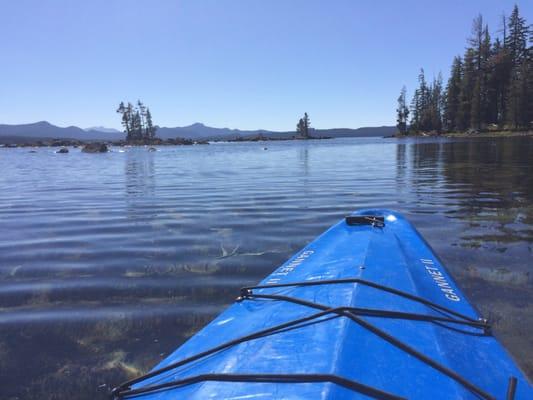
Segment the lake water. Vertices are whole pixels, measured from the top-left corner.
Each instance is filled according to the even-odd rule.
[[[108,154],[86,154],[72,148],[69,154],[55,154],[52,148],[0,149],[0,399],[106,399],[109,387],[146,371],[232,302],[241,286],[256,283],[312,239],[354,209],[365,207],[385,207],[403,212],[424,235],[477,308],[492,320],[496,332],[529,376],[533,375],[533,137],[499,139],[453,140],[340,139],[312,141],[233,143],[158,148],[156,153],[143,148],[115,148]]]

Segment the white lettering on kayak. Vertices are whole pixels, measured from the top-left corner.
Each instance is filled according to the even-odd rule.
[[[437,268],[432,260],[428,259],[420,259],[427,271],[430,275],[434,281],[443,293],[446,298],[452,301],[460,301],[460,297],[456,293],[447,280],[443,273]]]
[[[303,261],[313,254],[315,252],[312,250],[306,250],[300,254],[289,263],[287,265],[280,267],[277,271],[272,274],[274,276],[266,283],[272,283],[279,280],[279,278],[274,278],[276,276],[285,276],[295,270],[299,265],[303,263]]]

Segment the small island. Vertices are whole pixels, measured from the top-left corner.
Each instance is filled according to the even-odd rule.
[[[245,137],[235,137],[237,138],[226,140],[232,142],[245,142],[250,141],[254,142],[261,141],[275,141],[298,140],[307,140],[312,139],[316,140],[327,139],[332,139],[332,136],[310,135],[315,130],[311,128],[309,115],[306,111],[303,117],[299,119],[299,120],[296,126],[296,130],[295,134],[291,135],[286,134],[282,136],[277,137],[271,136],[267,136],[260,133],[256,135]]]
[[[136,106],[129,102],[125,106],[124,101],[120,103],[116,111],[121,115],[121,120],[126,136],[124,141],[115,142],[111,143],[116,146],[120,146],[131,145],[129,146],[178,145],[209,144],[207,140],[194,140],[177,137],[164,140],[156,136],[157,127],[153,123],[150,109],[138,99]]]
[[[130,145],[148,145],[159,144],[160,139],[158,139],[155,135],[157,129],[153,124],[150,109],[139,100],[138,101],[136,106],[129,102],[125,106],[124,101],[120,103],[116,111],[117,113],[121,114],[122,125],[126,134],[125,142]]]

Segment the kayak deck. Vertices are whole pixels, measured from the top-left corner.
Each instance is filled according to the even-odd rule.
[[[500,344],[493,336],[430,248],[410,223],[399,214],[386,210],[360,210],[331,228],[282,265],[256,287],[243,290],[239,300],[154,368],[153,376],[142,377],[116,390],[117,397],[151,399],[195,398],[240,399],[292,398],[326,399],[404,398],[415,399],[506,399],[510,378],[516,378],[516,399],[533,398],[533,391],[523,374]],[[139,393],[154,385],[167,385],[158,390]],[[377,216],[378,220],[368,220],[367,215]]]

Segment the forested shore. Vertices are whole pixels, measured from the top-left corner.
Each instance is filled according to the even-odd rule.
[[[480,15],[473,20],[472,32],[463,55],[457,55],[453,60],[448,81],[444,87],[441,73],[429,83],[422,68],[418,76],[418,85],[413,94],[409,106],[407,100],[407,87],[403,87],[398,99],[397,116],[398,135],[451,135],[460,136],[466,134],[501,135],[531,134],[533,122],[533,29],[520,14],[516,4],[508,18],[503,14],[497,37],[492,37],[488,26]]]

